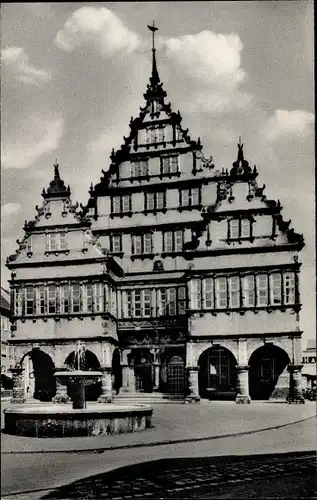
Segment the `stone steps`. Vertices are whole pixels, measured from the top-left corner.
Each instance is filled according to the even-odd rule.
[[[113,401],[117,403],[128,404],[134,403],[155,404],[171,404],[180,403],[180,404],[184,403],[185,398],[183,394],[177,394],[155,393],[121,393],[114,396]]]

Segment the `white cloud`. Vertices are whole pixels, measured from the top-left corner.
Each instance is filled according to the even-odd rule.
[[[267,140],[274,141],[283,137],[288,137],[292,136],[299,137],[306,137],[312,130],[312,126],[314,122],[315,118],[314,114],[312,113],[301,110],[276,110],[275,114],[268,119],[262,130],[263,133]]]
[[[137,34],[125,27],[121,20],[110,10],[105,7],[82,7],[72,14],[72,15],[66,22],[62,30],[58,32],[54,40],[56,45],[60,48],[66,51],[71,52],[80,47],[88,44],[94,46],[103,56],[110,56],[119,51],[125,51],[129,54],[141,45],[141,39]]]
[[[195,82],[196,90],[188,94],[186,106],[192,112],[220,113],[220,112],[246,108],[251,102],[253,96],[240,90],[240,85],[246,81],[248,76],[241,66],[241,60],[240,53],[243,47],[238,34],[217,34],[210,31],[203,31],[194,35],[185,35],[178,38],[171,38],[165,41],[166,56],[191,80]]]
[[[20,124],[20,130],[16,131],[15,136],[2,138],[1,156],[2,164],[5,168],[27,168],[44,154],[55,150],[58,146],[64,130],[64,121],[62,117],[54,115],[50,117],[47,116],[43,117],[37,114],[33,114],[26,120]]]
[[[29,57],[26,53],[23,48],[19,47],[12,46],[1,50],[1,58],[5,67],[13,74],[16,80],[26,84],[37,85],[50,81],[51,81],[51,74],[49,71],[42,69],[38,69],[33,66],[29,63]]]
[[[14,215],[21,210],[22,206],[18,203],[8,203],[6,204],[1,206],[1,217],[2,221],[4,218],[10,217]]]

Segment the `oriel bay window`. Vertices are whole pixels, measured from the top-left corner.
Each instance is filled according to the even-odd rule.
[[[73,283],[65,282],[60,284],[36,285],[30,285],[23,288],[14,290],[14,314],[18,316],[24,315],[29,316],[55,315],[64,314],[101,313],[106,310],[115,314],[116,308],[116,291],[112,288],[111,296],[105,305],[104,301],[108,296],[108,284],[100,283]]]
[[[154,192],[150,192],[144,193],[145,200],[144,204],[145,208],[145,211],[151,211],[162,210],[166,208],[166,195],[165,191],[158,191]]]
[[[216,307],[220,309],[223,308],[227,308],[227,278],[225,277],[218,277],[220,278],[216,278]]]
[[[207,278],[203,280],[203,308],[206,309],[213,309],[214,307],[214,282],[213,278]]]
[[[133,235],[131,237],[131,251],[132,255],[152,254],[152,248],[153,250],[152,241],[152,233],[145,233],[141,234]]]
[[[179,252],[183,251],[184,230],[183,232],[182,228],[181,230],[171,231],[167,231],[163,233],[163,252]]]
[[[255,289],[254,276],[252,275],[247,275],[242,278],[242,287],[243,289],[242,294],[243,306],[248,307],[254,307],[255,305]]]
[[[260,274],[256,277],[257,281],[257,306],[264,306],[268,305],[268,276],[265,274]]]
[[[271,291],[270,304],[273,305],[278,305],[282,303],[282,281],[281,274],[279,273],[272,273],[270,276],[270,293]]]
[[[233,276],[229,278],[229,303],[231,308],[236,308],[240,306],[240,283],[239,276]]]
[[[186,313],[186,306],[187,302],[186,297],[186,289],[183,285],[182,287],[174,287],[154,289],[146,288],[147,289],[126,290],[122,291],[121,299],[122,315],[123,318],[143,318],[150,317],[154,315],[161,316],[175,316],[179,314],[182,315]],[[154,303],[156,305],[156,313],[155,311]],[[153,303],[153,297],[155,302]]]
[[[199,187],[195,188],[191,188],[185,189],[180,190],[180,206],[184,208],[184,207],[199,206],[201,202],[201,191]]]
[[[151,297],[151,289],[127,290],[123,292],[122,297],[122,312],[124,318],[133,318],[150,317],[152,312]]]

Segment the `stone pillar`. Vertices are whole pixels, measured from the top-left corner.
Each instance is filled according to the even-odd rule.
[[[303,365],[290,364],[288,368],[290,375],[289,396],[288,394],[287,400],[289,404],[298,403],[305,404],[305,400],[302,393],[301,374],[301,370]]]
[[[111,403],[112,401],[112,381],[111,368],[112,367],[109,366],[101,368],[102,373],[101,388],[101,394],[97,401],[99,402],[97,403]]]
[[[247,365],[238,365],[236,366],[237,370],[237,391],[236,400],[235,400],[237,404],[249,404],[251,403],[251,399],[249,395],[249,366]]]
[[[16,368],[12,368],[8,371],[11,371],[12,375],[13,385],[13,392],[12,397],[10,401],[10,403],[15,404],[20,404],[25,403],[26,400],[25,395],[24,384],[23,373],[24,369],[21,367],[14,367]]]
[[[69,402],[70,400],[69,396],[67,394],[67,385],[64,385],[59,381],[58,377],[54,377],[56,378],[56,393],[54,397],[52,398],[52,402],[58,404],[63,404]],[[55,369],[55,373],[58,373],[58,371],[65,371],[65,369],[60,368],[62,369]]]
[[[154,384],[153,391],[159,391],[160,379],[160,364],[157,360],[153,365],[154,365]]]
[[[198,370],[199,370],[198,366],[189,366],[191,367],[187,367],[188,381],[188,394],[186,397],[186,402],[190,403],[195,402],[199,402],[200,400],[199,394],[198,377]]]
[[[134,364],[133,363],[128,366],[128,392],[130,392],[132,393],[136,391],[135,376],[134,368]]]

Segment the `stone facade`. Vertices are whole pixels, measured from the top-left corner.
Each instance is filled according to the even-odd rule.
[[[55,164],[55,177],[47,191],[42,191],[43,202],[34,221],[25,223],[25,235],[15,255],[8,258],[8,266],[12,272],[11,287],[14,310],[11,341],[15,348],[15,359],[18,366],[30,357],[33,364],[36,397],[54,397],[56,390],[49,380],[40,388],[39,375],[49,364],[52,371],[68,364],[79,338],[90,353],[89,368],[103,368],[103,381],[90,396],[101,401],[111,398],[113,383],[117,392],[164,392],[185,395],[188,401],[198,401],[200,397],[231,399],[248,404],[253,399],[286,398],[289,393],[290,371],[301,363],[301,348],[299,275],[301,266],[298,255],[304,244],[303,237],[290,228],[290,223],[283,220],[281,203],[267,198],[257,181],[258,172],[244,157],[243,145],[239,139],[237,158],[229,168],[219,170],[211,158],[204,157],[200,140],[193,140],[183,126],[180,112],[173,112],[157,70],[155,48],[153,48],[152,72],[139,116],[130,120],[130,133],[119,150],[112,151],[110,166],[97,185],[91,185],[87,206],[71,205],[70,191],[60,178],[59,169]]]

